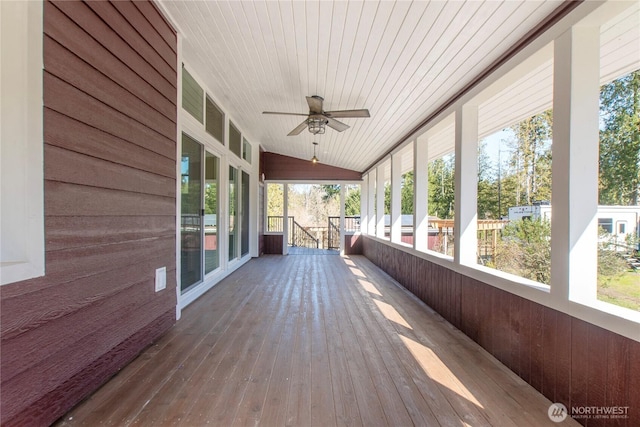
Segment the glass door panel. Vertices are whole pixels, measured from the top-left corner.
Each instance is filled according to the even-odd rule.
[[[181,180],[181,288],[183,292],[188,288],[202,281],[202,215],[202,187],[201,183],[202,169],[202,146],[187,135],[182,134]]]
[[[219,159],[214,155],[205,151],[205,180],[204,203],[205,214],[204,217],[204,245],[205,275],[219,267],[218,234],[218,199],[219,177]]]
[[[238,254],[238,223],[237,219],[238,205],[237,194],[238,182],[238,172],[236,168],[229,166],[229,255],[228,260],[230,261],[237,258]]]
[[[241,195],[242,200],[241,219],[241,255],[244,256],[249,252],[249,210],[250,198],[249,189],[250,183],[249,179],[250,177],[248,173],[242,171],[242,179],[241,184],[242,188]]]

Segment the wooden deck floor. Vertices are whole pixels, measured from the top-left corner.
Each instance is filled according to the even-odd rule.
[[[91,425],[198,426],[202,425],[323,426],[344,425],[391,426],[533,426],[554,425],[547,416],[549,401],[397,284],[364,257],[303,255],[299,256],[266,256],[253,260],[224,280],[185,310],[176,326],[99,390],[60,420],[58,426]],[[569,417],[564,423],[576,425]]]

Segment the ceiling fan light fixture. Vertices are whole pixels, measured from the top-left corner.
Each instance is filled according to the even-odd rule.
[[[324,119],[318,118],[309,118],[307,122],[309,132],[315,135],[320,134],[324,134],[326,129],[325,128],[326,121]]]
[[[318,144],[317,142],[313,142],[314,148],[314,154],[312,158],[311,157],[311,161],[314,165],[315,164],[319,162],[319,160],[316,155],[316,147]]]

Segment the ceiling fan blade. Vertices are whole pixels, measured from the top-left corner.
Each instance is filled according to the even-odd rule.
[[[306,97],[309,107],[311,113],[319,114],[323,113],[322,109],[323,105],[323,98],[318,96],[314,96],[310,97],[308,96]]]
[[[359,109],[357,110],[348,110],[328,111],[324,113],[328,116],[335,118],[366,118],[370,117],[370,113],[369,113],[368,109]]]
[[[308,116],[308,114],[302,113],[297,113],[279,112],[263,111],[262,115],[263,114],[284,115],[304,116]]]
[[[328,121],[327,124],[330,127],[340,132],[341,132],[349,128],[350,126],[345,124],[330,117],[325,116],[326,120]]]
[[[290,132],[287,136],[294,136],[300,134],[303,130],[307,128],[307,120],[305,120],[299,125]]]

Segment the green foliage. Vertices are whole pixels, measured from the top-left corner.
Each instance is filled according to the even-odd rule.
[[[205,214],[217,214],[217,184],[207,183],[205,189]]]
[[[615,205],[637,205],[639,201],[640,172],[640,69],[601,87],[600,100],[601,121],[600,140],[600,153],[599,188],[600,204]]]
[[[497,171],[493,166],[486,150],[486,141],[480,141],[478,145],[478,177],[477,210],[479,219],[499,218],[500,214],[498,211],[499,202],[498,201],[498,182]]]
[[[414,175],[413,171],[409,171],[401,176],[400,190],[401,206],[401,214],[413,214],[414,210]],[[387,215],[391,213],[391,183],[387,182],[385,185],[385,199],[384,210]]]
[[[283,206],[284,195],[283,190],[283,184],[267,184],[267,216],[282,216],[284,211]]]
[[[550,272],[551,252],[550,237],[551,225],[549,221],[537,219],[538,220],[520,220],[511,222],[502,230],[502,239],[498,242],[494,259],[494,264],[497,269],[545,284],[550,284]]]
[[[510,172],[507,176],[511,178],[515,193],[507,192],[515,199],[506,206],[530,205],[535,201],[551,199],[551,151],[552,125],[552,111],[548,110],[521,121],[510,128],[516,138],[508,142],[512,151],[508,163]]]
[[[429,204],[428,208],[429,214],[444,219],[448,219],[453,218],[454,213],[455,185],[455,159],[453,154],[435,160],[430,163],[428,168]]]
[[[401,214],[414,214],[414,174],[412,170],[402,175],[401,188]]]
[[[361,195],[361,191],[360,186],[355,186],[355,188],[350,188],[347,193],[345,199],[345,216],[360,216],[361,212],[361,201],[360,199]]]
[[[617,241],[615,236],[600,228],[599,233],[598,258],[598,285],[606,288],[612,281],[617,279],[628,270],[628,266],[624,259],[619,254],[616,250]]]
[[[331,185],[322,185],[320,186],[323,193],[322,200],[326,202],[326,201],[330,200],[339,196],[340,192],[340,185],[338,184],[335,184]]]
[[[388,216],[391,212],[391,186],[390,182],[386,182],[385,184],[384,191],[384,214]]]

